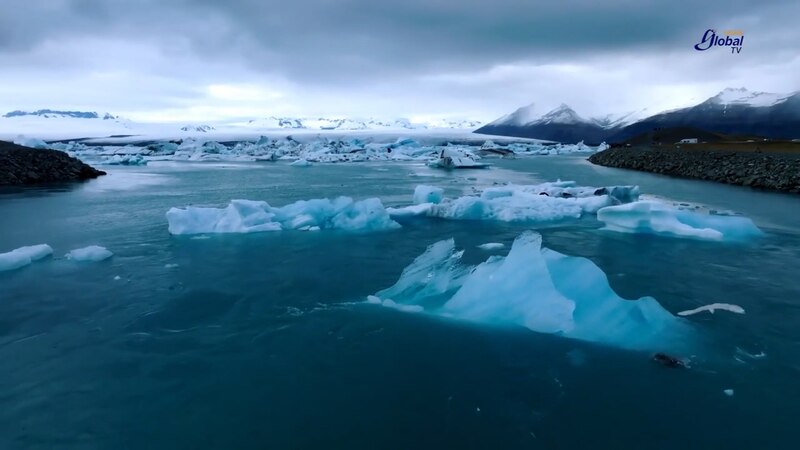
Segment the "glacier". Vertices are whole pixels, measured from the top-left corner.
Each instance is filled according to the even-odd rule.
[[[763,235],[762,231],[748,217],[725,215],[709,214],[673,207],[664,203],[653,201],[639,201],[626,204],[605,207],[596,212],[598,219],[606,224],[606,229],[614,231],[634,233],[643,233],[715,241],[739,241]]]
[[[272,207],[265,201],[233,200],[226,208],[200,207],[172,208],[166,213],[169,232],[174,235],[202,234],[207,233],[243,233],[290,230],[315,231],[321,229],[337,229],[347,231],[367,231],[390,230],[401,226],[390,217],[379,198],[372,198],[356,201],[348,197],[339,197],[332,200],[328,199],[301,200],[281,207]]]
[[[97,262],[105,260],[113,256],[113,253],[104,247],[96,245],[91,245],[89,246],[72,250],[65,255],[67,259],[78,262]]]
[[[37,261],[53,254],[53,250],[48,244],[37,244],[39,245],[24,246],[8,252],[0,253],[0,271],[5,271],[17,269],[28,265],[35,261]]]
[[[606,276],[600,268],[586,258],[569,256],[541,247],[541,236],[533,232],[525,232],[515,240],[506,257],[493,256],[475,267],[461,263],[463,250],[456,250],[453,239],[436,242],[406,267],[394,285],[371,296],[368,302],[384,304],[390,300],[389,306],[403,310],[415,305],[414,312],[421,311],[443,317],[496,326],[521,326],[540,333],[547,333],[632,350],[659,350],[682,351],[689,349],[694,342],[693,329],[687,321],[671,314],[651,297],[629,300],[622,299],[611,289]]]
[[[41,140],[20,136],[16,139],[20,144],[63,151],[89,164],[104,165],[145,165],[151,161],[185,161],[194,162],[215,161],[238,162],[253,161],[304,160],[313,163],[335,163],[377,161],[416,161],[434,164],[444,152],[463,161],[472,161],[477,166],[486,166],[481,158],[495,158],[531,155],[553,155],[594,152],[605,148],[605,146],[593,147],[582,144],[559,144],[523,139],[501,142],[497,139],[489,140],[474,136],[436,136],[416,135],[412,138],[375,135],[333,135],[321,133],[316,135],[295,135],[261,136],[254,140],[239,140],[220,142],[201,137],[184,137],[176,141],[156,141],[145,143],[127,143],[123,145],[108,145],[109,141],[120,140],[124,141],[129,138],[109,138],[101,140],[95,145],[88,141],[56,142],[48,144]]]

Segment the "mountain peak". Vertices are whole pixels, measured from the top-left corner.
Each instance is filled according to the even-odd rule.
[[[548,123],[571,124],[585,122],[587,122],[577,114],[569,105],[562,103],[561,105],[542,116],[538,121],[540,123]]]
[[[724,89],[716,95],[707,100],[708,103],[726,106],[731,105],[743,105],[755,107],[768,107],[786,100],[787,96],[779,94],[764,92],[758,92],[750,91],[744,87],[738,88],[731,88],[729,87]]]

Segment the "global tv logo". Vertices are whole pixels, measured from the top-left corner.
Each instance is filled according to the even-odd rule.
[[[743,45],[744,33],[742,30],[726,30],[722,33],[725,37],[717,35],[716,30],[709,29],[705,31],[700,42],[694,45],[694,48],[699,51],[703,51],[708,50],[713,47],[730,47],[732,53],[740,53]]]

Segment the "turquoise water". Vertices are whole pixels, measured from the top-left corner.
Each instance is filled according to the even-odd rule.
[[[41,242],[53,246],[56,257],[0,276],[0,448],[365,448],[760,448],[795,448],[794,433],[800,408],[800,201],[798,197],[593,166],[576,156],[498,160],[490,171],[439,172],[414,163],[323,165],[302,169],[279,163],[204,164],[156,163],[144,168],[114,168],[109,176],[80,185],[4,191],[0,195],[0,252]],[[589,258],[607,274],[612,287],[624,298],[654,297],[672,313],[716,302],[739,304],[747,311],[742,315],[720,311],[689,316],[704,340],[687,369],[669,369],[652,362],[649,355],[536,333],[521,327],[487,326],[363,304],[365,297],[393,284],[407,265],[431,243],[453,237],[468,263],[479,263],[490,254],[505,254],[514,238],[529,228],[541,232],[545,246],[563,253]],[[534,183],[560,179],[591,186],[638,184],[644,194],[746,214],[766,233],[763,238],[740,245],[608,232],[593,217],[547,225],[469,221],[419,220],[393,231],[359,234],[330,231],[214,235],[206,239],[169,235],[164,214],[172,206],[223,205],[236,198],[263,200],[277,206],[304,199],[349,195],[355,198],[378,197],[388,206],[409,204],[416,184],[443,186],[446,196],[464,195],[497,182]],[[69,250],[93,244],[107,246],[116,256],[105,262],[80,264],[62,259]],[[474,247],[485,242],[504,242],[507,248],[489,253]]]

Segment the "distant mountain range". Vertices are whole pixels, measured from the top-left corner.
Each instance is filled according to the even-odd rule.
[[[744,88],[728,88],[696,106],[650,115],[646,109],[618,115],[590,118],[583,118],[568,106],[563,104],[553,110],[542,115],[536,114],[534,105],[525,106],[476,130],[477,133],[535,138],[568,143],[583,141],[590,145],[602,142],[620,142],[640,134],[663,128],[686,127],[734,135],[760,136],[787,139],[800,137],[800,92],[785,95],[761,92],[751,92]]]

